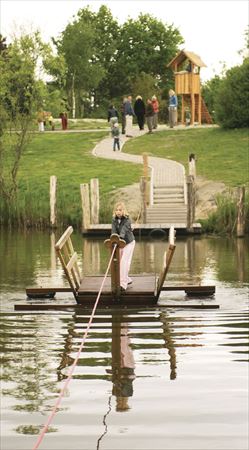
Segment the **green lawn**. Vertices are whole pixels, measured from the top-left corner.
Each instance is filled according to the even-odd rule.
[[[145,152],[151,155],[175,160],[181,163],[188,169],[188,157],[190,153],[195,153],[197,160],[197,174],[211,180],[224,182],[227,186],[238,186],[248,183],[249,177],[249,129],[224,130],[217,128],[197,128],[183,130],[159,131],[151,135],[145,135],[138,139],[130,140],[125,146],[125,151],[129,153],[138,154]]]
[[[37,133],[29,144],[22,158],[18,178],[19,189],[17,205],[8,211],[0,200],[0,214],[6,218],[9,214],[13,223],[47,224],[49,220],[49,180],[51,175],[56,175],[58,180],[58,190],[57,205],[59,222],[64,225],[70,223],[74,225],[80,225],[82,216],[79,184],[89,182],[91,178],[99,178],[101,203],[101,221],[109,220],[110,214],[107,205],[116,189],[138,182],[142,174],[142,165],[97,158],[92,155],[92,148],[104,137],[108,135],[106,131],[85,133]],[[197,128],[195,129],[159,131],[151,135],[146,134],[138,138],[132,139],[124,145],[123,151],[136,154],[148,153],[150,155],[176,160],[188,167],[188,155],[193,152],[197,158],[197,174],[211,180],[222,181],[227,185],[232,187],[248,183],[249,164],[248,149],[248,129],[226,131],[216,128]]]
[[[56,175],[58,180],[58,207],[60,219],[64,218],[62,222],[80,223],[82,216],[80,194],[80,183],[89,183],[91,178],[98,178],[100,186],[100,195],[102,199],[102,214],[105,215],[106,209],[106,203],[110,198],[110,192],[119,188],[139,181],[142,173],[142,166],[118,161],[112,161],[94,157],[91,152],[96,144],[107,135],[106,132],[72,133],[65,133],[44,133],[35,135],[22,158],[18,177],[19,189],[18,203],[20,208],[24,210],[23,214],[30,217],[30,222],[39,221],[39,217],[49,217],[49,181],[51,175]]]

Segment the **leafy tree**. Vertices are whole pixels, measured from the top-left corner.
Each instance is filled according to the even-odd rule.
[[[218,122],[225,128],[237,128],[248,127],[249,121],[249,58],[245,58],[242,65],[234,67],[226,72],[226,76],[221,83],[218,90],[215,102],[215,108]]]
[[[140,14],[137,20],[129,19],[123,25],[120,30],[120,34],[117,46],[117,53],[112,67],[110,91],[110,96],[113,97],[130,92],[134,81],[142,72],[146,73],[154,77],[157,81],[158,88],[160,88],[172,78],[172,72],[167,67],[167,63],[174,57],[178,50],[178,46],[183,43],[183,39],[179,31],[171,25],[165,25],[159,20],[148,14]]]
[[[209,112],[214,120],[216,121],[215,106],[215,104],[219,89],[222,83],[222,78],[223,77],[216,75],[211,79],[206,82],[202,85],[202,95]]]
[[[11,45],[0,52],[0,70],[1,74],[0,81],[0,193],[5,200],[9,205],[17,191],[17,176],[21,157],[23,153],[30,136],[29,131],[32,126],[32,122],[35,112],[42,103],[42,99],[40,93],[41,84],[37,82],[35,74],[39,57],[46,51],[47,47],[42,43],[39,33],[35,33],[32,35],[22,35],[19,39],[15,38]]]

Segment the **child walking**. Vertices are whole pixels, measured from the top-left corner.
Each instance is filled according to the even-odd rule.
[[[128,285],[132,283],[132,280],[129,276],[129,272],[131,264],[133,253],[135,246],[135,240],[133,232],[131,226],[131,222],[129,218],[129,215],[123,202],[118,202],[114,207],[113,211],[112,228],[112,234],[115,233],[119,235],[121,239],[125,239],[126,245],[123,249],[120,249],[120,254],[121,258],[120,265],[120,283],[121,291],[125,291]]]
[[[117,146],[118,151],[119,149],[120,151],[120,132],[118,123],[114,123],[113,127],[111,131],[113,139],[113,151],[115,151]]]

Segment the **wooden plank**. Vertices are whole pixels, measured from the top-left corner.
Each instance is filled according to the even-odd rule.
[[[56,250],[61,250],[65,243],[73,232],[73,227],[71,226],[69,226],[63,234],[59,240],[55,245]]]
[[[75,309],[73,310],[89,309],[90,304],[83,304],[71,303],[65,304],[53,303],[40,303],[18,303],[13,306],[16,311],[34,311],[45,310],[43,311],[52,310],[62,310]],[[183,303],[179,304],[175,304],[171,304],[159,305],[155,304],[156,308],[171,308],[178,309],[176,308],[187,309],[218,309],[220,306],[217,304],[187,304]],[[123,310],[123,306],[122,302],[118,303],[112,303],[108,305],[112,308],[116,308]],[[128,307],[137,309],[140,305],[143,309],[147,306],[151,308],[152,304],[145,305],[145,304],[139,305],[137,304],[129,304]]]

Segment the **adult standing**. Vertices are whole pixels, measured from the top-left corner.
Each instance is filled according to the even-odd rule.
[[[108,110],[108,122],[110,123],[111,129],[113,128],[114,124],[118,122],[118,112],[114,105],[110,105],[109,109]]]
[[[126,137],[133,137],[132,131],[133,119],[134,114],[135,116],[134,110],[132,104],[132,97],[130,94],[127,98],[127,100],[124,105],[124,110],[126,122]]]
[[[170,128],[173,128],[177,123],[177,110],[178,102],[177,97],[174,91],[175,90],[170,89],[169,92],[169,108],[168,106],[169,114],[169,124]]]
[[[145,112],[147,124],[149,132],[150,133],[152,133],[153,126],[154,112],[154,111],[151,99],[147,99],[146,110],[146,114]]]
[[[144,129],[145,117],[145,104],[141,96],[139,95],[138,95],[134,104],[134,111],[137,118],[138,126],[139,124],[139,129],[142,130]]]
[[[66,112],[62,112],[64,113],[60,113],[61,122],[62,130],[67,130],[68,123],[67,114]]]
[[[122,130],[122,134],[125,134],[126,130],[126,123],[125,108],[125,104],[127,101],[127,97],[125,96],[122,101],[120,109],[121,115],[121,122]]]
[[[152,104],[154,112],[153,121],[153,129],[157,129],[158,123],[159,104],[157,97],[154,94],[152,97]]]

